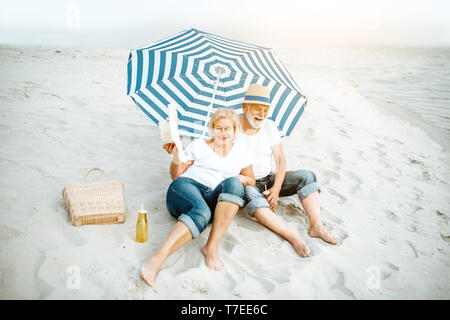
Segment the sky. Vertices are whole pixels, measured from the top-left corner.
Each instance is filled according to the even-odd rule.
[[[145,0],[108,0],[35,0],[0,0],[0,44],[24,44],[77,47],[120,48],[133,48],[148,44],[192,27],[228,38],[270,47],[277,44],[320,45],[387,45],[410,46],[450,46],[450,1],[446,0],[293,0],[188,0]]]

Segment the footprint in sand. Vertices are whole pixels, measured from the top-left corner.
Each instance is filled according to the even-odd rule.
[[[324,183],[327,184],[328,184],[330,180],[333,180],[340,181],[340,175],[336,172],[328,170],[325,170],[325,171],[321,173],[321,176],[326,179],[325,180]]]
[[[336,198],[338,203],[341,204],[345,203],[347,200],[344,196],[339,193],[332,188],[328,188],[328,192],[333,196]]]
[[[415,200],[422,200],[423,196],[423,192],[420,190],[414,187],[415,195]]]
[[[418,232],[417,225],[418,224],[414,223],[409,226],[408,227],[406,230],[412,232],[416,233]]]
[[[355,150],[356,158],[361,159],[365,161],[368,161],[366,157],[363,155],[365,154],[364,151],[360,150]]]
[[[345,138],[350,138],[350,137],[346,130],[342,129],[339,129],[339,134],[340,132],[341,136],[347,137]]]
[[[430,181],[432,180],[430,175],[428,171],[426,171],[426,170],[422,172],[422,180],[425,181]]]
[[[331,157],[333,161],[339,165],[339,169],[341,164],[342,166],[342,162],[343,162],[341,157],[340,157],[338,152],[333,152],[332,154],[331,152]]]
[[[381,280],[385,280],[389,278],[394,274],[400,270],[401,269],[397,266],[393,264],[388,262],[385,262],[380,265],[379,266],[381,270]]]
[[[353,193],[361,189],[362,180],[355,174],[351,171],[345,170],[344,172],[344,176],[348,178],[353,182],[352,187],[350,192]]]
[[[196,277],[190,274],[186,274],[181,281],[181,285],[183,288],[188,290],[193,293],[203,294],[207,294],[208,292],[208,282],[203,278]],[[231,281],[235,281],[232,278]]]
[[[250,275],[249,277],[254,279],[259,285],[262,290],[263,295],[264,294],[268,294],[274,291],[275,289],[275,284],[269,280],[259,277]],[[260,291],[259,289],[258,291]]]
[[[371,149],[373,150],[377,150],[385,147],[385,145],[381,143],[376,142],[375,145],[376,146]]]
[[[247,217],[243,217],[243,218],[238,220],[237,223],[238,226],[243,228],[247,230],[250,230],[255,232],[259,232],[263,230],[265,230],[264,229],[260,223],[254,217],[250,217],[246,211],[242,212],[242,215],[247,215]]]
[[[386,144],[391,145],[393,143],[400,145],[404,145],[404,143],[402,141],[388,137],[384,137],[384,140],[388,143]]]
[[[315,135],[315,129],[311,128],[308,128],[307,130],[307,134],[310,138],[311,137]]]
[[[376,157],[384,157],[387,153],[383,151],[379,150],[378,149]]]
[[[326,220],[330,220],[334,223],[337,224],[341,224],[345,221],[336,215],[332,213],[327,209],[322,207],[321,214]]]
[[[319,256],[320,255],[322,251],[322,247],[325,242],[323,242],[323,240],[316,238],[309,238],[307,244],[310,250],[310,254],[309,257]]]
[[[387,210],[384,211],[386,217],[391,220],[397,222],[400,220],[400,219],[397,214],[396,215],[393,211]]]
[[[352,299],[356,299],[356,297],[353,292],[353,291],[346,287],[345,284],[345,276],[343,272],[337,271],[337,278],[335,284],[330,287],[331,291],[333,289],[337,289],[341,291],[350,298]]]
[[[406,240],[403,243],[403,249],[407,257],[411,259],[414,259],[418,257],[417,251],[414,245],[410,241]]]
[[[385,237],[380,237],[382,238],[379,238],[378,242],[381,244],[386,244],[384,243],[388,242],[389,238]]]
[[[328,229],[328,227],[324,224],[331,233],[337,239],[338,239],[340,245],[345,239],[347,239],[349,235],[347,232],[347,231],[340,227],[336,227],[332,229]]]
[[[22,231],[4,226],[0,226],[0,240],[10,240],[20,236],[24,234]]]
[[[276,283],[286,283],[290,281],[292,273],[289,269],[283,268],[285,269],[277,268],[270,271],[270,273],[269,278],[275,282]],[[310,245],[310,248],[312,251],[311,247]]]
[[[388,162],[384,160],[379,160],[383,166],[383,167],[387,169],[392,167],[389,162]]]
[[[81,246],[83,245],[88,241],[81,235],[80,228],[76,228],[71,225],[67,225],[69,226],[63,228],[63,232],[64,236],[76,246]]]
[[[441,225],[448,225],[448,222],[449,218],[444,214],[446,213],[441,212],[438,210],[435,211],[436,214],[439,218],[438,223]]]
[[[296,156],[306,162],[316,163],[320,163],[322,161],[319,158],[308,155],[301,153],[297,153]]]
[[[409,215],[416,215],[418,211],[424,210],[423,209],[423,208],[419,206],[415,205],[411,205],[407,204],[406,206],[402,205],[397,206],[400,208],[404,208],[402,210],[402,212],[406,212]]]
[[[226,252],[230,253],[239,242],[237,238],[236,239],[233,235],[227,234],[222,238],[221,245]]]
[[[232,294],[238,296],[242,296],[241,292],[248,292],[248,288],[251,288],[252,293],[257,292],[262,295],[272,293],[275,289],[275,285],[272,281],[258,276],[254,268],[250,268],[238,260],[234,260],[228,259],[225,265],[225,269],[228,273],[236,275],[240,278],[246,278],[245,284],[239,280],[234,280],[237,285],[234,291],[238,291]],[[234,275],[233,278],[237,278]],[[290,274],[287,275],[290,277]],[[277,278],[277,276],[274,277]]]
[[[294,203],[288,203],[284,205],[279,205],[275,211],[276,213],[281,215],[285,222],[293,222],[298,224],[304,229],[308,227],[309,227],[309,221],[305,212],[303,209]]]
[[[424,168],[424,163],[422,161],[414,159],[415,158],[407,157],[409,161],[411,164],[415,164],[422,168]]]
[[[396,182],[396,179],[395,179],[391,177],[385,177],[385,179],[387,182],[392,183]]]
[[[440,235],[442,239],[443,240],[448,243],[450,243],[450,235],[445,235],[441,233],[440,234]]]
[[[339,113],[339,110],[333,106],[330,105],[330,110],[334,112]]]

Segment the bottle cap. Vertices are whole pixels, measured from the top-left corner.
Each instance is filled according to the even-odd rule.
[[[145,213],[146,215],[147,211],[145,209],[144,211],[143,204],[143,203],[141,203],[141,210],[140,208],[139,213]]]

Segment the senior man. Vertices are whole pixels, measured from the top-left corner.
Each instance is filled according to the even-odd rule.
[[[298,233],[288,228],[280,216],[272,211],[278,206],[279,197],[289,196],[297,194],[305,211],[310,223],[309,236],[315,238],[320,238],[331,244],[339,243],[325,228],[320,219],[320,208],[319,197],[320,187],[313,171],[308,170],[286,171],[286,163],[281,141],[281,135],[274,121],[267,118],[270,106],[270,93],[268,88],[261,85],[254,84],[249,86],[242,106],[244,114],[240,118],[243,131],[239,138],[244,140],[254,157],[253,167],[257,185],[245,187],[246,211],[260,223],[289,241],[299,256],[304,257],[309,256],[310,250]],[[267,189],[269,193],[266,197],[262,194]],[[271,165],[274,159],[275,166]]]

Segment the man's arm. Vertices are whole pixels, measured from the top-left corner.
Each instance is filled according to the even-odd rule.
[[[278,204],[279,193],[281,189],[282,184],[283,184],[286,173],[286,162],[281,142],[271,147],[274,158],[276,163],[275,178],[274,184],[270,190],[269,188],[270,194],[268,199],[271,209],[275,209]]]

